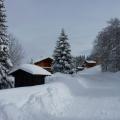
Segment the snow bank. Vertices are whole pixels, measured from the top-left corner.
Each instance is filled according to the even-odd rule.
[[[30,96],[28,100],[24,105],[23,110],[26,111],[30,110],[31,113],[31,108],[33,113],[33,109],[39,111],[38,113],[39,113],[43,112],[44,114],[47,113],[50,115],[53,115],[58,117],[59,116],[63,116],[65,113],[65,111],[67,107],[71,102],[72,97],[71,96],[69,91],[67,87],[66,89],[66,86],[62,84],[58,84],[57,86],[52,86],[44,89],[40,92],[37,93]]]
[[[104,72],[106,73],[101,72],[101,67],[99,66],[94,66],[96,67],[86,69],[80,72],[76,75],[76,78],[80,80],[78,80],[80,83],[83,82],[87,85],[84,87],[88,88],[97,89],[103,90],[104,89],[109,89],[109,90],[111,89],[113,91],[117,89],[119,89],[120,81],[120,72],[114,73],[108,72]]]
[[[48,120],[48,118],[52,118],[52,116],[57,117],[65,116],[64,115],[67,107],[67,105],[68,107],[72,100],[72,98],[71,94],[68,88],[62,83],[55,83],[51,84],[40,86],[25,88],[19,88],[10,90],[9,94],[5,95],[9,90],[2,90],[4,91],[0,93],[0,97],[2,94],[3,98],[0,102],[0,120],[39,120],[39,118],[42,118],[44,120]],[[31,88],[32,90],[29,89]],[[22,97],[24,98],[19,98]],[[17,112],[18,114],[15,113]]]
[[[16,108],[18,107],[14,104],[2,104],[1,102],[0,107],[0,120],[23,120],[22,110],[21,112],[19,108]]]
[[[104,73],[104,74],[100,72],[100,67],[98,66],[96,67],[84,70],[77,74],[71,75],[67,75],[58,73],[54,75],[47,77],[47,84],[38,86],[21,88],[6,90],[1,90],[0,93],[0,120],[120,120],[120,93],[119,95],[120,87],[120,82],[119,77],[120,79],[120,73]]]

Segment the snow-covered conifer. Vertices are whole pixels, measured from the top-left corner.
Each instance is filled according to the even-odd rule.
[[[68,41],[67,35],[65,34],[64,29],[62,29],[61,34],[58,41],[57,42],[56,47],[54,51],[53,58],[54,56],[53,71],[54,72],[60,72],[65,73],[67,74],[71,72],[72,66],[72,59],[71,54],[70,45]]]
[[[4,4],[4,0],[0,0],[0,89],[10,88],[13,87],[13,81],[11,81],[11,76],[10,78],[8,74],[10,67],[11,69],[12,64],[10,59],[9,58],[9,42],[7,32],[6,19],[5,8]]]

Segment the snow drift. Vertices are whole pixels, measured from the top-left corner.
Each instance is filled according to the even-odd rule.
[[[46,82],[48,82],[44,85],[37,86],[31,87],[18,88],[7,90],[1,90],[0,93],[0,120],[119,120],[120,118],[120,97],[119,93],[120,89],[120,83],[119,76],[120,78],[120,73],[101,73],[100,71],[100,67],[98,66],[93,68],[87,69],[77,74],[71,75],[67,75],[58,73],[49,77],[47,77]]]

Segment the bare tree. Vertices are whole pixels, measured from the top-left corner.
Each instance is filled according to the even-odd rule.
[[[8,37],[10,42],[9,47],[10,51],[9,55],[10,53],[10,58],[13,64],[13,67],[15,67],[20,64],[21,64],[22,61],[24,57],[24,51],[22,47],[22,46],[17,38],[16,38],[11,34],[9,34]]]
[[[120,71],[120,20],[117,18],[113,18],[115,19],[111,19],[108,23],[107,27],[106,27],[100,32],[99,33],[94,44],[94,48],[92,54],[93,57],[97,59],[100,59],[101,63],[102,71],[105,72],[107,71],[114,72]]]

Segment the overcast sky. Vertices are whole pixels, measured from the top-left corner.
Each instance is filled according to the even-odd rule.
[[[26,53],[26,60],[29,60],[30,58],[37,59],[41,57],[42,56],[51,56],[57,40],[61,31],[61,28],[64,28],[66,33],[67,33],[71,46],[73,56],[74,55],[79,55],[84,52],[88,51],[92,48],[92,44],[97,34],[102,28],[106,26],[106,21],[107,21],[111,18],[116,17],[120,18],[120,0],[6,0],[6,8],[8,17],[7,17],[9,29],[9,31],[15,35],[19,40],[23,46],[24,49]]]

